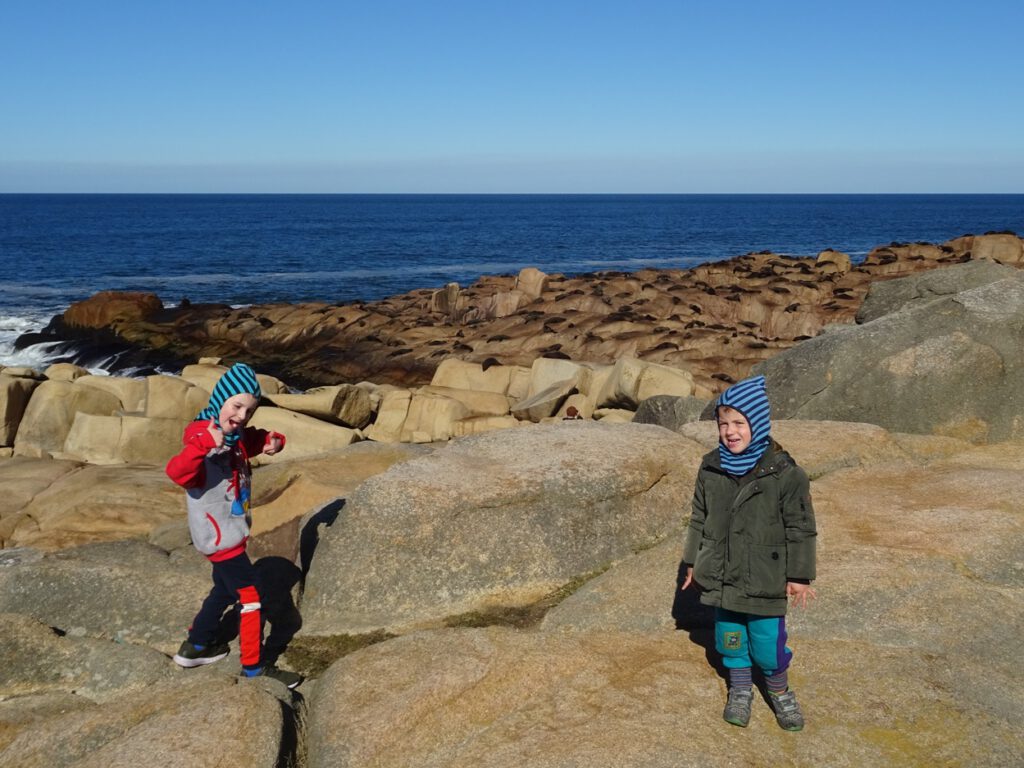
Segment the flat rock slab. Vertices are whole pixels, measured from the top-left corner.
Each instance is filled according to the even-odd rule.
[[[442,630],[415,634],[373,646],[334,663],[313,692],[307,735],[309,768],[360,768],[364,766],[513,766],[550,767],[597,765],[615,768],[762,765],[766,754],[792,766],[889,766],[1012,762],[1024,743],[1016,717],[1000,717],[958,697],[949,667],[957,659],[940,655],[931,659],[905,649],[837,642],[805,642],[799,667],[790,678],[801,696],[808,724],[800,735],[780,730],[766,703],[756,696],[751,726],[742,730],[721,721],[726,686],[706,660],[705,649],[680,632],[641,634],[612,632],[528,633],[493,628],[482,630]]]

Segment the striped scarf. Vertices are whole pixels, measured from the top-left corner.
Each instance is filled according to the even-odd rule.
[[[732,476],[741,476],[753,469],[771,443],[770,405],[766,393],[766,382],[764,376],[758,376],[739,382],[726,390],[719,396],[716,407],[727,406],[739,412],[746,418],[751,430],[751,442],[745,450],[737,454],[731,453],[723,443],[719,443],[719,455],[722,468]]]
[[[261,389],[255,373],[248,365],[240,363],[233,366],[223,374],[216,384],[211,394],[209,402],[205,409],[198,414],[194,421],[208,421],[212,419],[219,424],[220,413],[226,401],[231,397],[239,394],[246,393],[255,396],[258,400],[261,396]],[[232,434],[224,434],[225,445],[233,446],[241,438],[241,429]]]

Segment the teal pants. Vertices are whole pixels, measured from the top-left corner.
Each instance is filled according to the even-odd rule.
[[[715,629],[716,649],[722,655],[724,666],[728,669],[748,667],[756,664],[766,676],[777,674],[787,669],[792,658],[792,650],[786,646],[787,636],[784,616],[774,617],[764,617],[715,608]]]

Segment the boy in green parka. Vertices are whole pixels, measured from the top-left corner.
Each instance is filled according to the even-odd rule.
[[[803,714],[787,681],[792,652],[787,646],[785,616],[789,599],[804,608],[816,595],[810,584],[815,577],[816,528],[807,475],[771,437],[770,409],[763,375],[737,383],[721,394],[715,407],[720,440],[719,447],[704,456],[698,473],[683,558],[687,568],[682,590],[693,586],[701,591],[701,602],[715,607],[715,640],[729,676],[729,693],[723,716],[731,725],[748,725],[753,695],[752,665],[756,664],[763,674],[771,705],[781,728],[796,731],[804,726]]]

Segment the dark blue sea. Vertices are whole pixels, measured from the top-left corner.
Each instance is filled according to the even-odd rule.
[[[185,297],[194,302],[253,303],[313,300],[340,302],[372,299],[455,281],[465,285],[486,274],[508,274],[530,265],[552,274],[685,267],[762,250],[808,257],[830,247],[860,259],[873,247],[896,241],[940,242],[968,233],[1024,230],[1024,195],[45,195],[37,195],[0,195],[0,364],[34,364],[13,352],[12,341],[21,332],[38,329],[73,302],[107,289],[153,291],[171,306]]]

